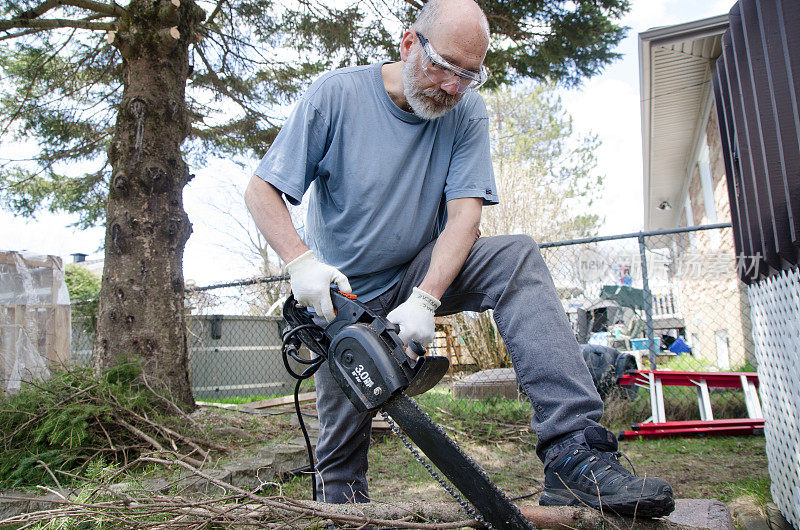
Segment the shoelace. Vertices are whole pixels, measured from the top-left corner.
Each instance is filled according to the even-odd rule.
[[[615,465],[619,467],[626,472],[631,473],[620,463],[620,457],[624,458],[631,467],[633,476],[638,476],[632,462],[625,454],[620,451],[610,452],[604,452],[599,450],[587,449],[586,451],[592,453],[580,471],[580,475],[582,475],[588,480],[597,484],[604,482],[609,486],[624,476],[619,470],[614,469]],[[585,469],[597,461],[604,462],[602,461],[610,462],[602,470],[596,473],[592,472],[592,476],[588,476],[584,475]],[[579,449],[572,452],[572,453],[562,465],[567,464],[573,457],[578,455],[582,451]],[[607,473],[612,470],[617,472],[610,474]]]
[[[624,476],[619,470],[614,469],[615,465],[617,466],[626,472],[631,473],[620,463],[620,457],[623,457],[629,464],[632,470],[632,475],[638,477],[635,467],[629,458],[619,450],[614,452],[599,452],[600,455],[607,455],[607,461],[611,461],[611,464],[607,465],[604,469],[592,477],[593,482],[599,482],[605,477],[607,481],[606,485],[609,486]],[[618,472],[610,477],[607,473],[612,470]],[[606,460],[601,457],[600,460]]]
[[[616,452],[611,453],[619,464],[619,458],[620,456],[624,457],[630,466],[632,470],[632,474],[635,476],[639,476],[635,469],[635,467],[630,459],[625,454],[620,451],[616,451]]]

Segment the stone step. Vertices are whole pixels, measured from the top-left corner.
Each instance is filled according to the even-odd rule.
[[[730,511],[726,505],[717,499],[676,499],[675,510],[664,519],[669,522],[688,528],[702,530],[735,530],[734,522]]]

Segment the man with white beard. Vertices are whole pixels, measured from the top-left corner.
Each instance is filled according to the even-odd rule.
[[[489,75],[482,63],[489,45],[489,27],[485,16],[474,0],[430,0],[400,42],[401,61],[339,69],[321,76],[304,94],[257,169],[245,194],[246,203],[266,240],[286,263],[295,299],[329,321],[334,318],[329,289],[332,282],[400,326],[400,339],[428,345],[434,337],[434,315],[491,309],[512,360],[520,384],[534,406],[532,425],[537,435],[537,453],[545,465],[545,492],[539,502],[551,505],[588,505],[643,516],[662,516],[672,511],[674,504],[671,486],[661,479],[635,477],[617,462],[615,437],[598,423],[603,409],[547,269],[533,240],[527,236],[479,237],[481,208],[498,202],[490,155],[487,110],[476,90]],[[320,430],[317,448],[318,496],[326,502],[365,502],[369,500],[366,478],[371,416],[357,412],[325,368],[315,374]],[[283,196],[296,205],[311,188],[304,238],[294,229]]]

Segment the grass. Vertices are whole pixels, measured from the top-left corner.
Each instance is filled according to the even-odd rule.
[[[771,495],[769,478],[746,478],[721,486],[717,497],[724,502],[729,502],[734,499],[744,496],[751,496],[755,498],[759,506],[764,507],[773,500]]]
[[[662,477],[672,484],[677,498],[716,498],[726,503],[743,495],[753,495],[763,504],[771,500],[763,436],[729,436],[727,437],[629,440],[620,443],[620,450],[630,458],[639,476]],[[465,431],[454,430],[451,424],[444,424],[449,435],[490,474],[493,480],[512,497],[537,493],[541,487],[537,481],[543,479],[543,468],[535,453],[535,435],[527,432],[517,440],[502,434],[490,437],[483,431],[477,438]],[[386,436],[373,445],[370,454],[370,469],[368,474],[372,496],[383,501],[416,498],[435,500],[447,500],[448,496],[393,436]],[[518,424],[520,431],[527,430],[525,424]]]
[[[472,431],[479,432],[488,428],[487,423],[530,422],[532,407],[526,398],[515,400],[496,398],[480,400],[456,398],[452,396],[451,387],[447,384],[440,384],[424,394],[414,397],[422,408],[436,420],[445,420],[458,422],[461,427]]]
[[[535,437],[532,442],[527,431],[528,444],[498,436],[490,440],[486,438],[477,439],[462,431],[455,429],[449,423],[441,423],[448,435],[453,438],[465,453],[474,458],[493,480],[512,497],[539,493],[540,487],[539,481],[543,476],[543,468],[535,454]],[[375,442],[370,450],[368,478],[371,494],[374,499],[384,502],[419,499],[425,499],[431,502],[452,500],[451,498],[414,458],[397,437],[387,434]],[[520,425],[525,431],[528,427]]]
[[[237,405],[250,403],[256,401],[278,397],[283,396],[279,394],[274,394],[270,395],[253,395],[245,396],[223,397],[207,398],[199,399],[199,401],[210,403],[227,404],[235,404]]]
[[[671,483],[678,498],[717,498],[727,503],[742,495],[753,495],[762,505],[770,501],[769,482],[763,437],[757,436],[628,440],[621,442],[620,448],[632,461],[640,475],[662,477]],[[459,445],[465,453],[474,458],[510,497],[531,496],[525,502],[537,502],[544,468],[535,453],[536,438],[529,428],[531,409],[526,401],[494,399],[478,404],[471,400],[453,399],[446,386],[441,386],[416,399]],[[379,502],[396,502],[408,500],[449,501],[450,497],[404,447],[395,435],[387,433],[375,438],[371,447],[368,477],[371,495]],[[299,428],[289,424],[290,415],[271,416],[247,415],[233,411],[209,407],[201,409],[193,415],[216,440],[234,450],[225,460],[249,457],[262,446],[300,436]],[[266,487],[264,494],[282,494],[292,498],[311,499],[310,480],[307,476],[300,476]],[[215,427],[235,426],[256,435],[256,440],[245,441],[215,434]],[[154,469],[142,469],[143,475],[152,476],[159,473]],[[91,474],[104,467],[97,465]]]
[[[728,436],[720,437],[624,440],[619,448],[628,455],[640,475],[662,477],[672,483],[678,498],[717,498],[726,503],[742,495],[753,495],[763,503],[770,502],[769,481],[763,436]],[[536,492],[539,486],[535,479],[543,478],[543,469],[535,453],[536,438],[529,428],[532,407],[526,400],[493,399],[477,402],[472,400],[454,399],[446,385],[440,385],[424,395],[416,397],[421,406],[472,456],[491,474],[493,479],[513,496]],[[429,494],[440,500],[447,499],[436,492],[439,488],[423,469],[393,437],[385,437],[371,449],[370,479],[374,494],[384,499],[405,495],[406,489],[418,495]],[[646,392],[642,391],[638,399],[632,402],[617,395],[607,400],[604,421],[614,432],[628,428],[630,423],[643,421],[649,414],[649,403]],[[698,415],[695,392],[691,389],[678,389],[686,392],[665,392],[665,404],[670,418],[690,418]],[[711,395],[715,415],[727,408],[728,413],[735,413],[730,391]],[[401,486],[392,481],[386,483],[387,477],[403,477]]]
[[[482,466],[496,483],[512,497],[530,496],[526,502],[536,502],[544,472],[535,452],[536,436],[530,430],[531,406],[527,400],[491,399],[480,401],[453,398],[449,385],[443,384],[416,398],[420,404],[471,457]],[[727,503],[746,494],[755,497],[762,506],[771,501],[763,436],[623,440],[619,447],[632,461],[640,475],[661,477],[672,483],[677,498],[717,498]],[[449,501],[448,495],[406,449],[395,435],[388,433],[374,439],[370,452],[368,478],[373,499],[385,502],[410,500]],[[262,447],[300,436],[299,428],[288,423],[292,414],[274,415],[250,415],[218,408],[204,407],[191,415],[216,442],[230,448],[233,453],[219,456],[226,461],[250,457]],[[649,413],[649,402],[646,392],[640,392],[639,399],[632,402],[619,397],[607,401],[606,425],[628,427],[625,422],[642,421]],[[308,476],[299,476],[268,487],[264,494],[282,494],[291,498],[311,499],[310,482]],[[669,411],[698,410],[693,389],[687,395],[665,393]],[[99,477],[114,465],[98,460],[87,465],[86,477]],[[222,434],[225,427],[237,427],[255,436],[251,439],[238,438],[233,434]],[[136,472],[138,477],[152,477],[164,472],[150,466],[143,466]],[[221,398],[217,402],[246,403],[269,396],[250,396],[242,398]],[[722,406],[723,394],[713,393],[711,398],[721,401],[714,406]],[[303,408],[311,413],[313,404]]]
[[[198,398],[197,401],[210,403],[229,404],[246,404],[251,402],[280,397],[285,397],[287,394],[279,393],[263,395],[229,396],[231,397],[218,397]],[[299,392],[301,393],[314,391],[314,386],[313,379],[302,381]]]
[[[715,498],[728,502],[741,495],[752,494],[766,502],[770,501],[766,454],[764,449],[765,441],[763,436],[751,435],[747,436],[726,436],[699,438],[675,438],[640,440],[628,440],[621,442],[620,447],[634,462],[639,468],[639,463],[645,464],[648,474],[664,478],[672,483],[678,497]]]
[[[632,424],[643,422],[651,416],[649,393],[645,390],[640,390],[637,399],[632,401],[624,398],[619,392],[613,392],[605,399],[605,410],[603,418],[606,425],[615,432],[630,429]],[[691,387],[663,387],[665,417],[670,421],[700,420],[696,390]],[[709,389],[711,406],[715,419],[731,419],[747,417],[747,411],[742,391],[735,389]]]

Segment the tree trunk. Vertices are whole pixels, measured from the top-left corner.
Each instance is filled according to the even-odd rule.
[[[183,251],[192,228],[183,207],[182,190],[191,177],[179,149],[189,131],[189,120],[185,98],[185,88],[189,72],[189,46],[204,15],[192,0],[172,1],[133,0],[118,33],[110,34],[109,39],[123,56],[123,96],[119,107],[114,139],[109,151],[109,159],[113,168],[106,215],[105,259],[94,353],[96,368],[106,368],[132,358],[139,359],[151,384],[167,390],[175,401],[187,408],[194,407],[188,376],[188,357],[184,307]]]

